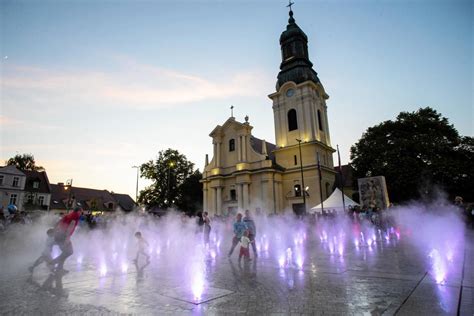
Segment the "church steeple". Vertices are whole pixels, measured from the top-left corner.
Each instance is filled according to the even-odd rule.
[[[292,81],[298,84],[310,80],[318,84],[319,80],[316,73],[312,68],[313,65],[309,59],[308,52],[308,39],[305,33],[297,25],[293,16],[293,12],[290,7],[288,24],[285,31],[281,34],[280,39],[282,61],[280,66],[280,70],[276,87],[277,92],[285,82]]]

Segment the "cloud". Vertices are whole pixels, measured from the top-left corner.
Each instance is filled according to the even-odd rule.
[[[26,127],[34,129],[43,129],[52,130],[57,129],[60,127],[54,125],[44,124],[42,124],[32,120],[21,120],[6,116],[2,115],[0,115],[0,126],[3,128],[7,127],[10,128],[26,128]]]
[[[241,96],[258,96],[265,90],[265,86],[268,79],[261,71],[242,71],[225,78],[217,78],[209,79],[196,75],[139,63],[128,60],[120,60],[116,69],[107,71],[77,70],[65,70],[57,71],[35,67],[11,65],[5,66],[1,85],[4,93],[2,99],[7,107],[49,106],[57,108],[66,104],[73,104],[80,107],[97,106],[116,106],[146,109],[164,108],[181,104],[191,103],[206,100],[215,100]]]

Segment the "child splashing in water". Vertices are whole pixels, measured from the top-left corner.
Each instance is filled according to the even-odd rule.
[[[51,228],[47,230],[47,236],[46,243],[45,247],[43,251],[36,261],[28,269],[32,274],[34,270],[34,269],[43,262],[46,262],[50,267],[51,265],[52,258],[51,254],[53,246],[55,242],[54,240],[54,236],[55,230]]]
[[[138,250],[135,258],[133,261],[134,263],[138,263],[139,256],[140,254],[146,257],[146,263],[149,263],[150,261],[150,256],[147,252],[149,245],[147,241],[143,238],[141,232],[136,232],[135,235],[136,239],[137,237],[138,245]]]
[[[249,238],[249,230],[247,229],[244,233],[240,240],[241,248],[240,246],[239,259],[239,264],[241,261],[242,257],[244,258],[244,262],[248,262],[251,261],[249,252],[249,248],[251,241]]]

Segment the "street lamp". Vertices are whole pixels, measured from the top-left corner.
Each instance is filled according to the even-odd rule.
[[[300,164],[300,168],[302,184],[302,190],[304,209],[304,213],[306,213],[306,188],[304,182],[303,166],[302,157],[301,144],[302,140],[300,139],[296,139],[297,143],[298,141],[299,148]]]
[[[167,192],[167,198],[168,196],[167,200],[170,201],[171,201],[170,198],[170,171],[173,166],[174,166],[174,162],[172,160],[170,163],[169,161],[168,168],[168,175]]]
[[[71,207],[71,204],[72,188],[73,179],[69,179],[66,181],[66,185],[64,185],[64,190],[68,191],[68,198],[67,207],[67,211],[68,213]]]
[[[138,205],[138,189],[139,173],[140,167],[138,166],[132,166],[132,168],[136,168],[137,170],[136,185],[136,199],[135,201]]]

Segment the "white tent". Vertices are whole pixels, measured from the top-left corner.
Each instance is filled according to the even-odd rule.
[[[337,187],[332,194],[323,202],[323,207],[325,211],[332,211],[334,210],[338,212],[342,212],[343,210],[343,206],[342,193]],[[344,202],[346,209],[346,211],[349,206],[358,206],[359,204],[355,202],[351,199],[345,195],[344,196]],[[308,210],[310,214],[318,213],[322,212],[321,208],[321,204],[320,204]]]

